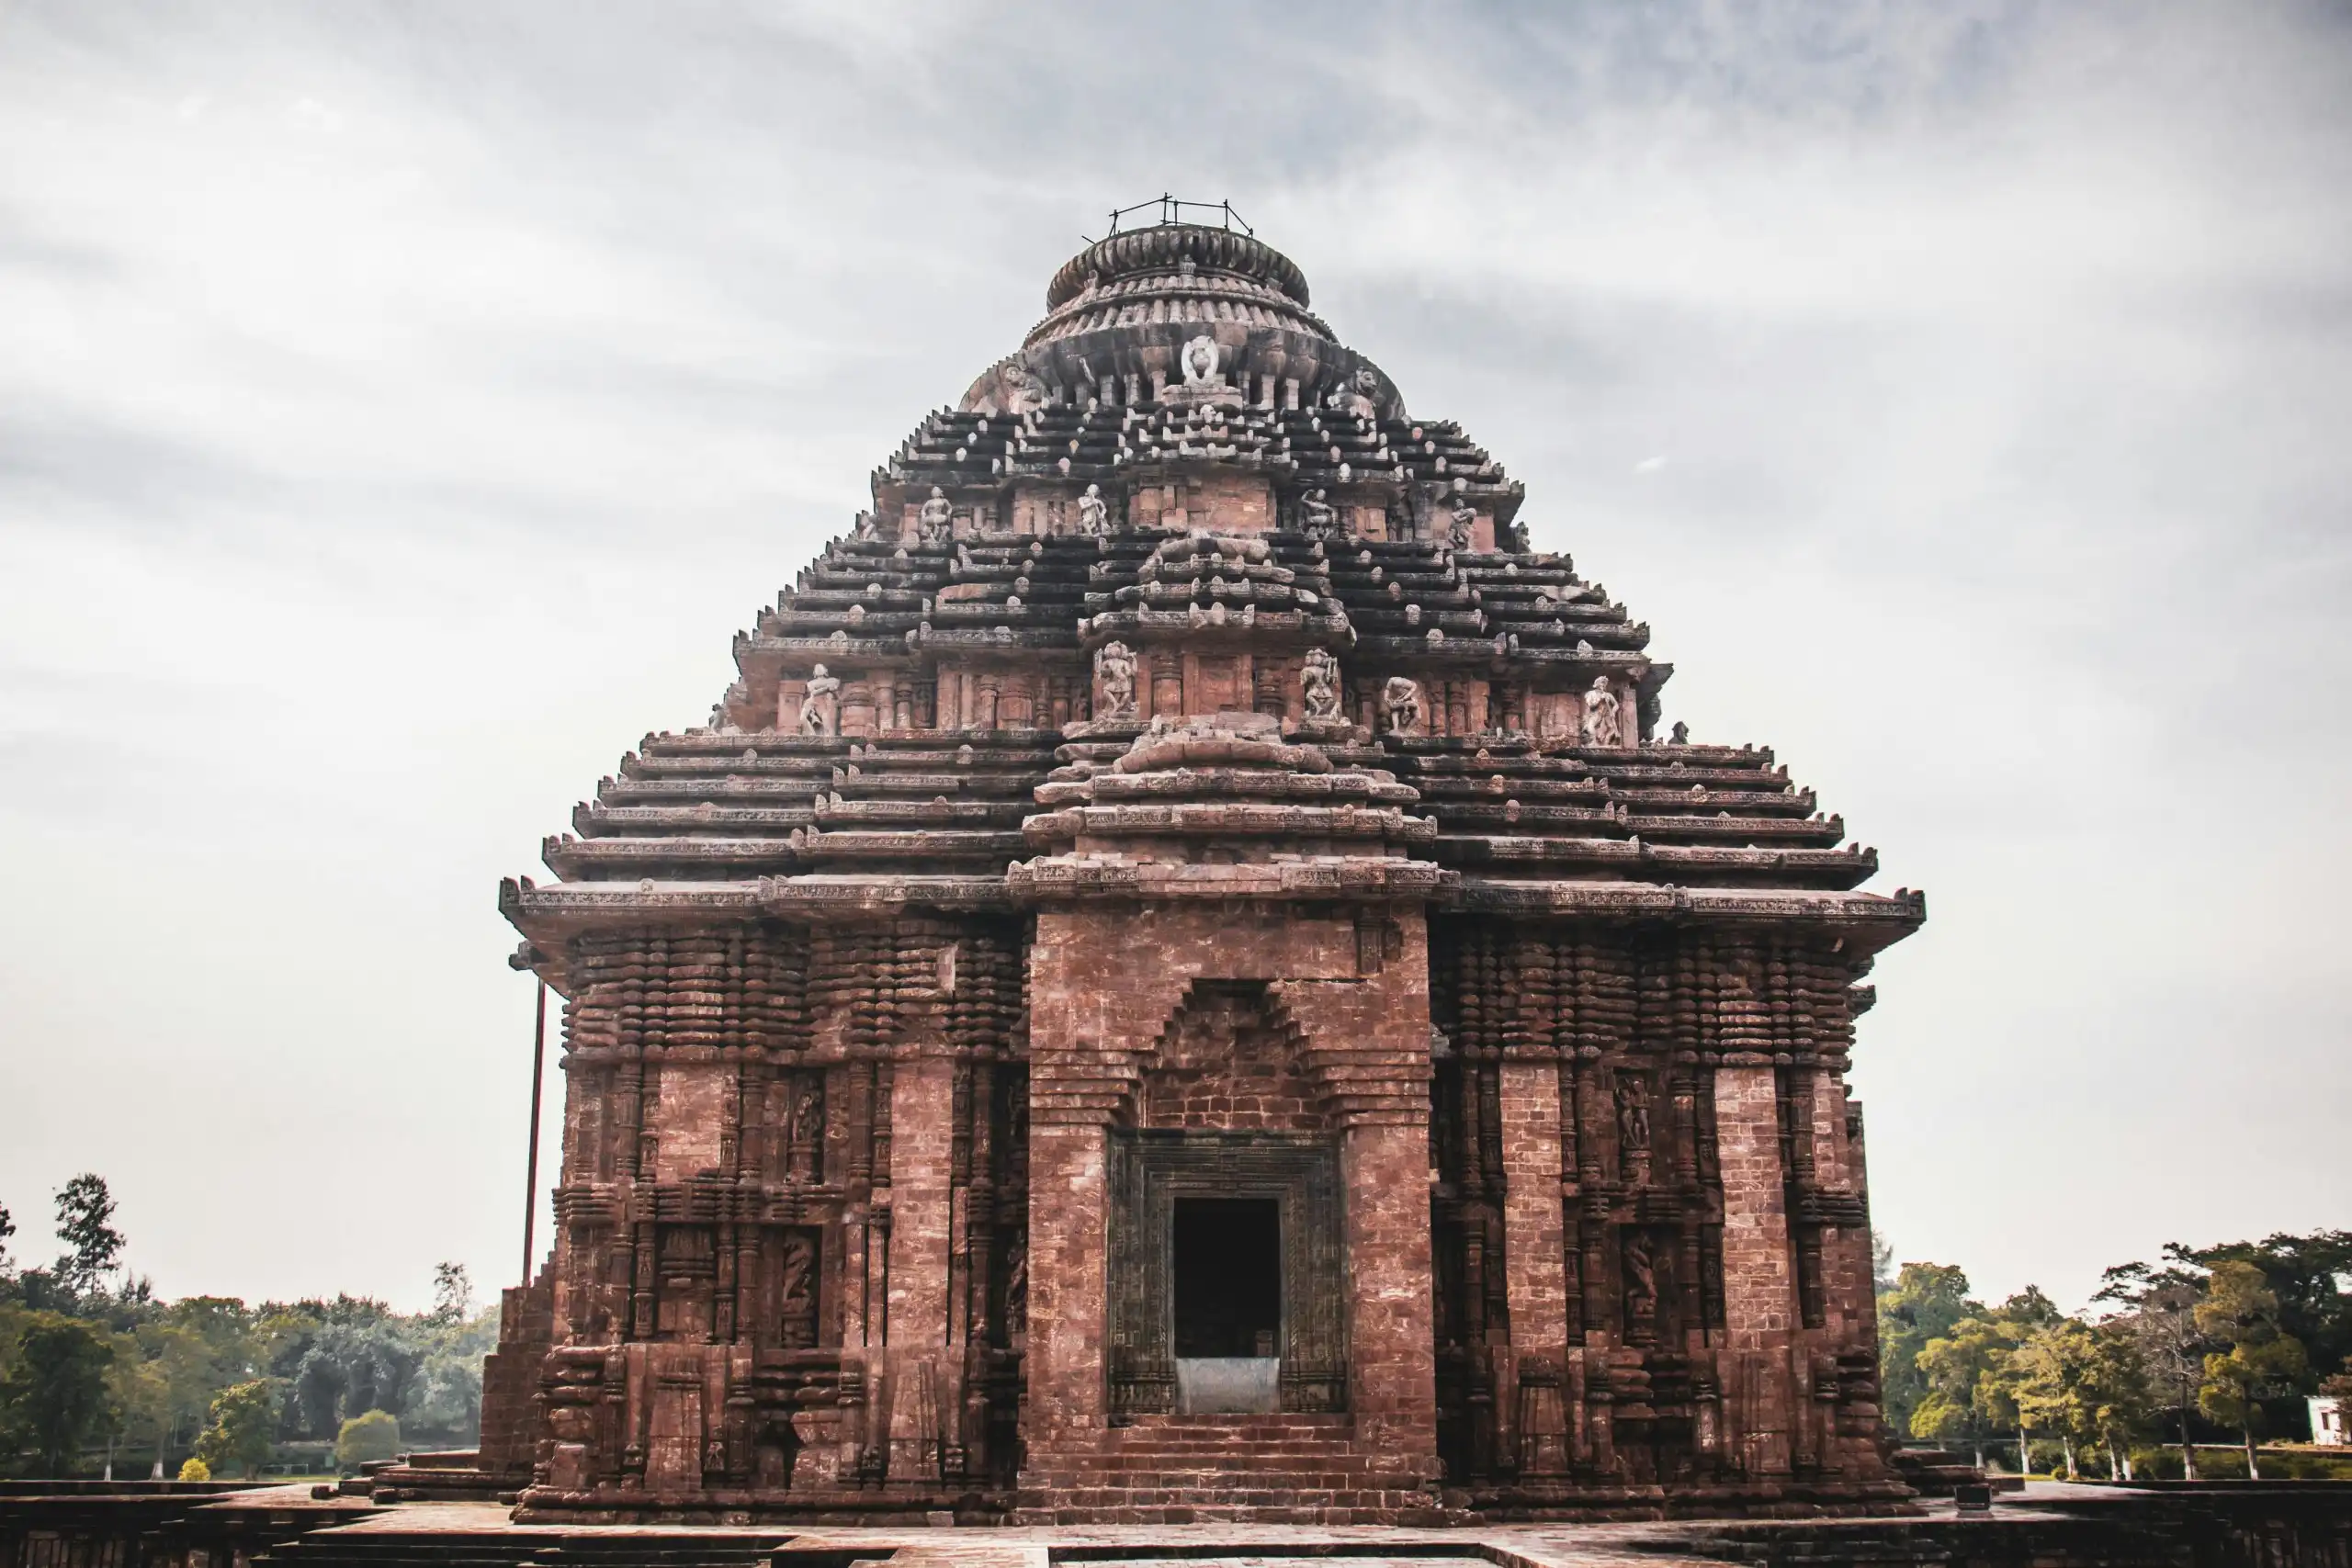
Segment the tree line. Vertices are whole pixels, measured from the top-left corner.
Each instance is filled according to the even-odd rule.
[[[2035,1438],[2055,1450],[2054,1463],[2071,1479],[2099,1464],[2116,1480],[2147,1470],[2198,1479],[2199,1442],[2234,1441],[2248,1477],[2263,1476],[2262,1438],[2309,1438],[2306,1395],[2321,1393],[2352,1400],[2352,1231],[2325,1231],[2197,1248],[2169,1243],[2157,1265],[2136,1261],[2107,1269],[2088,1313],[2067,1315],[2032,1285],[1992,1307],[1975,1299],[1959,1266],[1907,1261],[1889,1276],[1890,1254],[1879,1247],[1882,1404],[1898,1436],[1972,1448],[1981,1465],[1988,1444],[2014,1438],[2022,1470],[2031,1472]],[[2326,1468],[2325,1461],[2272,1455],[2273,1473]]]
[[[439,1265],[432,1311],[401,1314],[379,1300],[345,1295],[249,1305],[239,1298],[198,1295],[164,1302],[124,1263],[128,1242],[115,1223],[118,1204],[98,1175],[77,1175],[53,1196],[61,1254],[46,1267],[24,1266],[8,1252],[17,1226],[0,1204],[0,1474],[51,1477],[125,1472],[196,1479],[253,1473],[291,1451],[308,1455],[319,1468],[390,1456],[403,1447],[469,1447],[479,1439],[481,1359],[496,1344],[496,1309],[479,1311],[463,1265]]]

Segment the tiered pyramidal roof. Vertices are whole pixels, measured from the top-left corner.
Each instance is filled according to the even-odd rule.
[[[1312,314],[1300,269],[1246,233],[1170,223],[1093,243],[1055,275],[1044,319],[952,407],[931,412],[872,477],[871,506],[734,641],[739,676],[703,727],[648,736],[543,851],[556,884],[507,883],[502,906],[528,939],[517,962],[560,969],[565,936],[604,922],[857,908],[1014,908],[1091,856],[1094,882],[1133,882],[1102,866],[1259,860],[1300,868],[1374,855],[1462,909],[1829,919],[1874,951],[1921,920],[1919,896],[1857,893],[1877,864],[1766,750],[1694,742],[1660,716],[1669,666],[1649,654],[1650,632],[1562,553],[1538,549],[1520,514],[1523,489],[1454,423],[1412,415],[1390,378]],[[1229,766],[1183,763],[1184,745],[1224,747]],[[1152,832],[1133,815],[1148,800],[1175,825]]]

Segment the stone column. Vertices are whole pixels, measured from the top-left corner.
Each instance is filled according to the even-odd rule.
[[[1512,1365],[1504,1369],[1503,1410],[1508,1439],[1526,1447],[1526,1435],[1516,1430],[1519,1369],[1535,1362],[1562,1368],[1567,1336],[1566,1242],[1561,1179],[1563,1157],[1559,1066],[1555,1061],[1507,1061],[1500,1066],[1500,1130],[1505,1183],[1504,1221],[1508,1301]],[[1538,1429],[1538,1439],[1553,1435]]]
[[[891,1475],[935,1479],[933,1443],[945,1441],[957,1398],[956,1359],[948,1352],[947,1287],[955,1064],[945,1058],[927,1057],[898,1064],[891,1086],[892,1200],[887,1316],[884,1323],[891,1421]],[[922,1395],[928,1382],[929,1409]]]
[[[1101,1125],[1032,1122],[1030,1134],[1025,1438],[1033,1466],[1068,1445],[1089,1449],[1106,1417],[1103,1371],[1107,1235],[1105,1140]]]
[[[1792,1398],[1787,1358],[1798,1311],[1778,1139],[1778,1107],[1774,1070],[1768,1060],[1762,1065],[1724,1065],[1715,1073],[1714,1096],[1717,1143],[1724,1214],[1722,1248],[1726,1346],[1735,1373],[1724,1385],[1740,1402],[1737,1418],[1744,1460],[1751,1476],[1786,1474],[1791,1465]]]
[[[1360,1121],[1344,1134],[1341,1173],[1346,1187],[1351,1305],[1350,1362],[1357,1440],[1361,1450],[1417,1478],[1435,1472],[1434,1371],[1427,1125],[1384,1120]]]

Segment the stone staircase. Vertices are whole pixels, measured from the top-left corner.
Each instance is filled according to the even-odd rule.
[[[1095,1452],[1058,1457],[1023,1472],[1016,1524],[1244,1522],[1305,1524],[1402,1524],[1423,1526],[1466,1522],[1466,1517],[1442,1506],[1435,1487],[1398,1471],[1384,1457],[1357,1448],[1351,1420],[1345,1416],[1255,1415],[1206,1416],[1137,1416],[1130,1426],[1103,1432]]]

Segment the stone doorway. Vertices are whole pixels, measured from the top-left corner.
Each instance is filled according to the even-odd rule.
[[[1217,1410],[1339,1411],[1346,1401],[1344,1224],[1335,1145],[1324,1138],[1274,1134],[1142,1132],[1111,1134],[1111,1246],[1107,1275],[1110,1398],[1113,1417],[1186,1408],[1207,1413],[1197,1398],[1179,1398],[1182,1372],[1247,1379],[1259,1393],[1218,1394]],[[1219,1369],[1178,1364],[1209,1360],[1257,1363]]]
[[[1282,1269],[1279,1202],[1273,1199],[1179,1198],[1173,1205],[1174,1321],[1175,1352],[1179,1358],[1275,1358],[1278,1353],[1282,1319]]]
[[[1279,1380],[1283,1300],[1280,1204],[1273,1199],[1177,1198],[1172,1208],[1172,1315],[1178,1413],[1191,1415],[1272,1412],[1280,1409]]]

